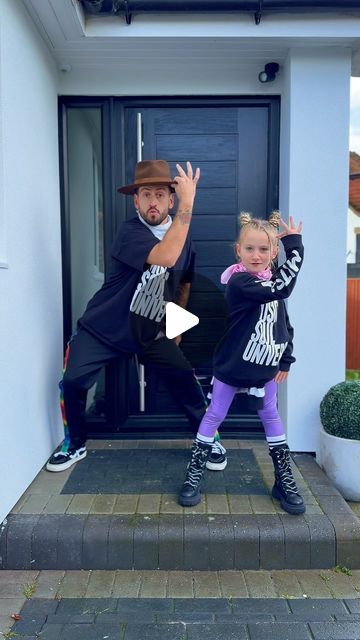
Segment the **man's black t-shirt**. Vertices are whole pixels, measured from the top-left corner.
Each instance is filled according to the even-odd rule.
[[[78,323],[101,340],[118,350],[132,353],[139,352],[156,338],[162,330],[165,334],[165,302],[176,302],[177,289],[181,282],[192,282],[194,269],[194,249],[189,236],[174,267],[170,268],[145,264],[146,259],[151,250],[159,241],[150,230],[136,217],[123,224],[113,244],[111,252],[111,262],[109,274],[100,290],[95,294],[88,304],[84,314]]]

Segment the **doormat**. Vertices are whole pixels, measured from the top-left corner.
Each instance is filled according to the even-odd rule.
[[[63,494],[148,494],[177,493],[183,483],[186,467],[189,461],[190,450],[170,449],[143,450],[139,449],[109,451],[99,450],[88,450],[87,457],[75,465],[71,474],[61,492]],[[268,495],[268,490],[264,483],[252,449],[227,450],[228,465],[224,471],[208,471],[204,474],[203,493],[214,494],[249,495]]]

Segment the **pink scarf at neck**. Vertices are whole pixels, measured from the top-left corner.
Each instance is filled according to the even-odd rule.
[[[226,285],[233,273],[244,272],[249,273],[255,277],[262,280],[270,280],[272,276],[271,268],[268,268],[262,271],[258,272],[249,272],[247,268],[240,262],[229,266],[221,275],[221,283]]]

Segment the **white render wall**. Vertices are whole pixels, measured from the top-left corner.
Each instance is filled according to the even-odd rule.
[[[62,358],[62,303],[57,106],[57,71],[46,48],[22,4],[17,0],[1,1],[0,62],[1,66],[0,87],[1,102],[0,141],[0,179],[2,190],[0,224],[0,236],[7,239],[0,246],[0,282],[1,296],[0,333],[0,419],[2,460],[1,466],[0,515],[1,522],[40,470],[50,452],[61,438],[61,424],[57,398],[57,384],[61,374]]]
[[[285,91],[282,102],[280,186],[280,208],[284,214],[290,213],[297,219],[301,218],[304,223],[305,260],[299,281],[288,303],[289,314],[295,328],[294,344],[297,361],[293,367],[287,383],[287,403],[282,402],[282,411],[287,425],[290,448],[295,451],[318,451],[319,425],[319,403],[330,386],[345,379],[346,285],[346,246],[347,228],[349,151],[348,147],[350,96],[350,51],[335,49],[324,50],[294,50],[290,52],[284,72]]]
[[[278,74],[275,81],[269,84],[261,85],[258,80],[258,75],[264,66],[262,59],[255,63],[251,61],[246,64],[240,59],[229,65],[223,59],[222,64],[210,66],[202,66],[195,60],[185,67],[180,63],[179,68],[164,66],[160,72],[151,73],[139,63],[139,70],[135,73],[129,72],[123,69],[103,68],[99,70],[95,67],[73,68],[70,72],[61,74],[60,83],[60,93],[66,95],[103,95],[126,96],[187,96],[248,95],[280,94],[282,86],[282,72]]]

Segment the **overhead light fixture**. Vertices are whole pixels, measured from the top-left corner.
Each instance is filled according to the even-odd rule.
[[[260,72],[258,78],[261,83],[265,83],[274,81],[276,74],[279,70],[279,64],[274,62],[271,62],[266,64],[263,71]]]

